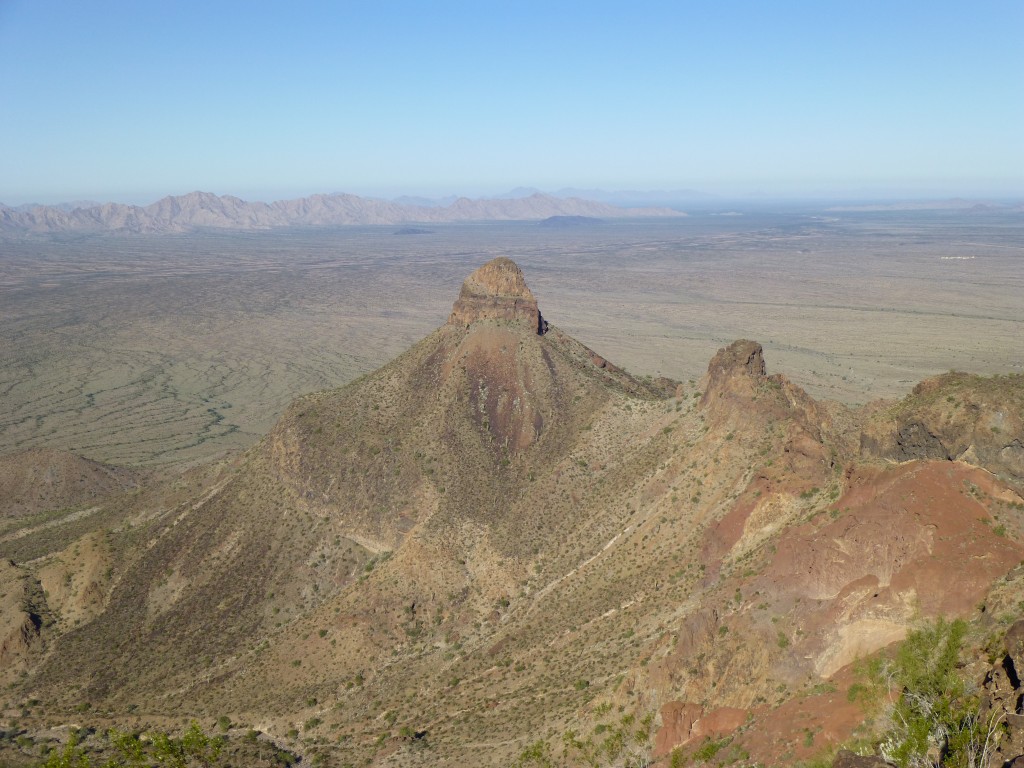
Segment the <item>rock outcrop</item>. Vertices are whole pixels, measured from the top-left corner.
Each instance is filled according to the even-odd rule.
[[[987,721],[1002,726],[996,730],[997,740],[990,765],[1015,765],[1024,764],[1024,686],[1020,678],[1024,665],[1024,620],[1019,620],[1009,628],[1004,638],[1004,655],[995,661],[984,680],[981,713]]]
[[[521,270],[515,262],[506,257],[498,257],[472,272],[463,283],[459,297],[453,307],[448,323],[468,325],[481,320],[502,320],[526,325],[542,335],[548,328],[538,308],[536,300],[527,286]]]
[[[670,701],[663,705],[661,709],[662,724],[655,737],[654,756],[664,756],[677,746],[698,743],[707,739],[721,738],[734,732],[747,721],[748,713],[746,709],[727,707],[716,708],[706,712],[700,705],[688,702]]]
[[[700,383],[703,390],[700,405],[714,414],[729,416],[748,411],[750,401],[761,401],[757,409],[765,414],[773,413],[775,417],[795,418],[816,443],[821,440],[821,429],[829,420],[827,413],[803,390],[781,374],[767,375],[762,345],[752,340],[738,340],[718,351],[709,364],[707,372]]]
[[[1019,491],[1024,490],[1024,376],[999,376],[988,378],[961,373],[950,373],[919,383],[908,397],[886,410],[880,411],[864,431],[861,440],[861,455],[902,461],[925,459],[958,460],[984,467],[1016,487]]]
[[[716,398],[732,394],[747,394],[753,385],[767,377],[762,347],[759,343],[748,340],[738,340],[719,350],[710,362],[704,383],[704,391],[701,402],[704,406]]]
[[[26,570],[9,561],[0,560],[0,683],[8,683],[24,669],[29,656],[40,647],[49,617],[42,590],[39,584]]]

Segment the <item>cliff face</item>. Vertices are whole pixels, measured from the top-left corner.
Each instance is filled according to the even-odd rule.
[[[449,324],[467,326],[482,320],[501,320],[522,324],[540,334],[546,332],[546,324],[541,315],[536,300],[527,286],[521,270],[510,258],[498,257],[471,273],[464,282],[449,319]]]
[[[888,408],[879,410],[865,426],[861,440],[861,453],[865,457],[903,461],[925,459],[960,460],[984,467],[1012,485],[1020,492],[1024,490],[1024,375],[999,376],[988,378],[955,372],[923,381],[917,385],[910,396]]]
[[[0,683],[5,684],[12,682],[31,665],[32,661],[37,661],[48,633],[49,613],[41,586],[29,571],[9,561],[0,559]]]

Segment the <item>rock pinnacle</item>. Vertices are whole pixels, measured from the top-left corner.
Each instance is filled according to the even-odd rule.
[[[467,326],[481,320],[501,320],[524,324],[539,334],[544,334],[547,325],[540,313],[536,300],[526,284],[521,270],[514,261],[506,257],[497,257],[470,274],[464,282],[449,319],[449,324]]]

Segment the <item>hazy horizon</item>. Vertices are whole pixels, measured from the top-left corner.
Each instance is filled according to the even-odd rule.
[[[775,204],[835,205],[840,204],[880,204],[904,202],[937,202],[960,199],[982,202],[1016,204],[1024,201],[1024,192],[972,189],[941,189],[919,190],[911,188],[877,189],[853,189],[846,192],[810,191],[772,194],[755,190],[748,193],[716,193],[693,188],[651,189],[605,187],[581,188],[566,185],[552,189],[529,188],[542,195],[561,196],[571,190],[575,196],[586,198],[588,192],[599,192],[603,196],[615,196],[623,198],[617,205],[636,206],[645,205],[684,206],[697,210],[732,205],[756,207]],[[524,196],[516,193],[524,187],[487,188],[469,192],[415,187],[386,189],[342,189],[299,191],[276,193],[256,190],[251,194],[205,189],[184,189],[146,195],[107,196],[82,194],[68,197],[59,194],[43,197],[0,199],[0,205],[16,208],[31,205],[58,206],[78,203],[119,204],[145,207],[168,197],[180,197],[196,192],[235,197],[250,202],[272,203],[320,195],[338,195],[349,194],[368,199],[397,200],[408,198],[447,204],[447,200],[458,198],[485,199],[501,199]],[[629,195],[644,196],[644,200],[631,200]]]
[[[688,189],[725,198],[813,199],[1012,198],[1024,196],[1024,107],[1014,78],[1024,65],[1017,33],[1024,23],[1024,5],[997,1],[967,10],[958,3],[832,4],[825,15],[811,4],[698,6],[655,2],[636,7],[522,3],[502,8],[396,2],[357,7],[311,2],[285,8],[231,4],[37,3],[14,0],[0,4],[0,66],[7,73],[0,140],[9,149],[0,160],[0,200],[9,205],[91,200],[142,203],[199,189],[265,201],[344,191],[364,196],[492,196],[519,187],[650,191]]]

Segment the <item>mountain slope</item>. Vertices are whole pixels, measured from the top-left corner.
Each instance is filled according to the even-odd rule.
[[[145,474],[122,467],[116,467],[85,459],[64,451],[34,449],[0,456],[0,519],[76,506],[100,499],[139,485]]]
[[[517,488],[572,451],[592,415],[627,397],[657,398],[662,392],[623,373],[543,321],[516,265],[500,258],[468,277],[449,323],[382,370],[345,388],[297,400],[269,436],[198,501],[130,536],[147,551],[121,578],[109,610],[85,631],[67,636],[62,656],[130,659],[89,673],[94,695],[105,696],[169,685],[173,677],[165,667],[151,665],[154,652],[167,661],[230,656],[251,645],[252,636],[274,631],[281,619],[309,611],[348,585],[373,556],[398,549],[414,532],[452,561],[479,550],[488,553],[479,569],[504,592],[527,570],[531,549],[559,525],[541,508],[506,509]],[[193,618],[211,613],[232,617],[213,635]],[[62,663],[53,675],[66,679]]]
[[[116,722],[161,723],[170,718],[229,718],[269,732],[303,754],[339,765],[508,765],[519,755],[548,754],[567,765],[620,765],[628,756],[693,752],[712,737],[727,736],[765,765],[783,765],[848,738],[858,722],[846,699],[851,662],[897,641],[922,618],[943,615],[977,618],[980,604],[1009,605],[1023,578],[1024,503],[1014,448],[1022,438],[1022,376],[993,379],[956,375],[923,385],[901,403],[877,403],[858,412],[813,400],[782,375],[768,375],[760,344],[741,340],[719,351],[698,385],[635,379],[547,322],[516,264],[500,257],[467,276],[447,323],[385,367],[344,387],[298,399],[263,440],[244,455],[102,505],[102,531],[49,548],[38,531],[18,541],[27,558],[0,573],[17,601],[3,608],[18,665],[17,698],[40,701],[30,721],[42,726],[78,719],[86,706]]]

